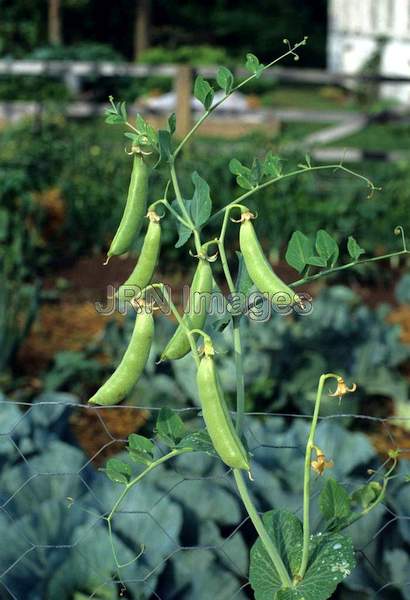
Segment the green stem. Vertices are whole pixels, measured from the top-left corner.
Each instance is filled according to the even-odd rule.
[[[237,487],[242,500],[250,518],[279,576],[283,587],[288,588],[292,586],[292,583],[286,568],[273,541],[267,531],[260,516],[257,511],[249,494],[241,471],[235,468],[233,471]]]
[[[252,80],[260,76],[260,74],[288,56],[295,53],[295,50],[301,46],[306,44],[306,37],[304,40],[296,44],[286,52],[263,67],[263,68],[259,74],[252,74],[236,86],[220,100],[214,104],[207,110],[204,113],[182,140],[173,153],[174,159],[178,155],[184,146],[191,138],[196,131],[209,115],[213,112],[235,92]]]
[[[321,375],[318,386],[317,391],[314,412],[307,442],[305,455],[304,476],[303,503],[303,541],[302,560],[298,575],[298,579],[302,579],[306,571],[309,557],[310,520],[310,486],[311,464],[311,455],[314,447],[315,435],[320,410],[320,406],[324,385],[327,379],[339,377],[336,374],[330,373]]]
[[[180,449],[175,449],[151,463],[139,474],[126,485],[115,503],[112,508],[109,514],[105,519],[110,522],[118,508],[130,490],[139,482],[150,472],[158,466],[163,463],[174,457],[187,452],[192,451],[188,448],[184,448]]]
[[[393,459],[393,463],[392,467],[388,470],[383,479],[382,487],[378,496],[376,500],[371,504],[360,512],[352,515],[348,522],[343,525],[340,529],[336,529],[336,532],[343,530],[350,526],[355,522],[373,510],[377,506],[381,503],[384,498],[387,487],[390,480],[390,475],[396,468],[398,462],[397,459]]]
[[[405,249],[400,251],[376,257],[374,257],[357,261],[353,261],[340,266],[328,269],[320,272],[314,275],[308,276],[289,284],[291,288],[297,287],[302,285],[319,279],[325,276],[330,275],[336,272],[345,270],[359,265],[378,261],[383,260],[397,256],[403,255],[410,254],[410,250]]]
[[[240,204],[249,197],[261,190],[280,181],[291,177],[316,171],[327,170],[331,169],[334,170],[340,170],[365,181],[373,191],[375,188],[371,181],[366,177],[347,168],[340,164],[332,164],[330,165],[321,165],[292,171],[288,173],[280,175],[254,187],[243,194],[228,204],[223,208],[214,213],[210,220],[210,223],[217,218],[229,208],[236,204]]]
[[[167,200],[163,199],[162,199],[153,204],[160,203],[162,203],[176,219],[189,229],[191,229],[191,225],[184,218],[180,216],[178,212],[174,210]]]

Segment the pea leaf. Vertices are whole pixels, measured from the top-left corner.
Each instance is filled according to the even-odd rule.
[[[185,435],[185,426],[182,420],[175,412],[168,408],[164,407],[159,413],[156,425],[156,433],[164,443],[171,447],[175,447]]]
[[[264,66],[254,54],[250,53],[249,52],[246,56],[246,61],[245,68],[252,73],[256,75],[257,78],[259,78],[264,68]]]
[[[182,247],[189,239],[192,234],[192,230],[179,221],[177,221],[178,240],[175,245],[176,248]],[[172,207],[178,214],[182,214],[181,213],[178,202],[175,199],[172,203]],[[185,206],[189,214],[190,213],[191,207],[191,200],[183,200]]]
[[[250,176],[250,182],[251,182],[253,186],[257,186],[259,183],[262,177],[263,171],[263,167],[259,159],[255,158],[253,161]]]
[[[300,231],[295,231],[292,235],[288,245],[285,257],[288,264],[300,273],[301,273],[306,266],[313,253],[313,244],[311,240]]]
[[[208,221],[212,210],[212,202],[210,196],[210,191],[209,186],[205,180],[195,171],[192,175],[192,179],[195,189],[190,208],[190,214],[196,226],[200,227]]]
[[[136,434],[131,434],[128,438],[128,445],[127,449],[131,457],[135,462],[139,462],[145,464],[150,464],[153,460],[153,454],[155,447],[151,440],[143,436]]]
[[[212,104],[214,93],[212,88],[210,84],[204,79],[202,75],[198,75],[195,81],[194,86],[194,95],[203,105],[206,110],[208,110]]]
[[[236,179],[237,182],[240,187],[250,190],[253,186],[251,181],[252,177],[251,170],[240,162],[238,159],[232,158],[229,164],[229,169],[231,173],[237,176]]]
[[[355,565],[354,553],[351,540],[339,534],[315,535],[310,541],[308,566],[304,578],[292,588],[283,588],[279,575],[259,538],[251,548],[249,579],[255,594],[255,600],[271,600],[275,598],[282,600],[328,600],[340,582],[348,576]],[[269,536],[273,541],[292,579],[297,575],[301,563],[302,553],[303,532],[301,523],[294,514],[284,510],[272,510],[262,517]]]
[[[177,114],[173,113],[169,116],[168,121],[168,129],[171,135],[174,133],[175,133],[176,127],[176,115]]]
[[[333,478],[328,478],[321,492],[319,499],[319,504],[321,512],[328,523],[332,523],[332,526],[339,526],[351,516],[351,499],[346,489]]]
[[[140,137],[140,145],[150,145],[156,147],[158,141],[158,137],[157,133],[153,127],[139,114],[137,114],[136,119],[136,128]]]
[[[127,484],[130,479],[131,475],[131,469],[130,465],[116,458],[112,458],[107,461],[106,468],[101,470],[104,470],[111,481],[122,484]]]
[[[281,160],[279,156],[274,156],[270,150],[266,156],[263,163],[263,175],[270,177],[278,177],[282,174],[282,170],[281,166],[280,161]]]
[[[229,94],[232,89],[234,81],[234,77],[232,73],[227,67],[221,66],[217,72],[216,80],[218,84],[225,92],[225,94]]]
[[[213,456],[217,456],[215,451],[211,440],[206,429],[187,434],[177,445],[178,448],[190,448],[194,452],[203,452],[207,454]]]
[[[171,133],[167,130],[159,130],[158,132],[159,154],[160,154],[158,164],[169,161],[171,157],[172,153],[171,146]]]
[[[365,251],[357,242],[353,236],[349,236],[347,245],[349,254],[354,261],[357,261],[361,255],[365,253]]]
[[[312,266],[321,267],[325,267],[327,266],[327,262],[325,258],[318,256],[312,256],[307,260],[307,264]]]
[[[332,266],[334,266],[339,256],[339,248],[337,242],[324,230],[322,229],[317,232],[316,236],[316,240],[315,244],[318,255],[324,259],[325,259],[325,267],[330,260]]]
[[[354,491],[351,496],[351,500],[354,504],[358,504],[364,509],[368,508],[379,496],[382,488],[379,482],[372,481]]]

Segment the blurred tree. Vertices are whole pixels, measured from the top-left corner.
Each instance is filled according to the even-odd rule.
[[[140,51],[139,44],[161,45],[172,48],[184,45],[206,44],[225,47],[233,57],[240,57],[251,50],[263,60],[267,60],[283,50],[282,39],[287,36],[292,40],[300,39],[305,35],[310,35],[309,43],[303,51],[303,66],[324,65],[327,20],[326,11],[326,0],[311,2],[303,0],[255,0],[251,3],[246,0],[215,0],[182,2],[178,0],[118,0],[113,4],[112,0],[47,0],[50,4],[54,2],[60,3],[60,28],[64,42],[69,45],[84,42],[96,42],[109,44],[129,59],[134,58]],[[47,42],[47,3],[42,0],[0,0],[0,52],[20,57]],[[61,25],[64,19],[64,29]]]
[[[134,31],[134,60],[138,62],[141,53],[148,49],[150,40],[150,14],[151,4],[150,0],[136,0],[135,20]]]

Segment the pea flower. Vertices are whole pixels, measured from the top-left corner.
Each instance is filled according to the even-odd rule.
[[[354,382],[350,388],[347,386],[343,378],[339,376],[338,378],[337,376],[337,387],[335,391],[335,392],[327,394],[332,397],[337,397],[339,398],[339,402],[341,402],[343,396],[349,393],[355,392],[357,388],[357,386]]]
[[[311,467],[318,475],[322,476],[326,468],[331,468],[335,465],[332,460],[327,460],[325,455],[323,451],[319,448],[315,446],[314,448],[316,452],[316,459],[311,461]]]

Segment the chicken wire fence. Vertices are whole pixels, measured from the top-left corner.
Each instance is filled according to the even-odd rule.
[[[61,393],[58,400],[48,401],[45,395],[33,403],[0,401],[0,533],[0,598],[61,600],[105,599],[121,597],[160,600],[213,598],[220,600],[253,598],[248,576],[249,548],[255,538],[253,527],[240,503],[230,471],[217,458],[198,453],[181,456],[154,470],[129,492],[112,520],[112,537],[108,535],[106,518],[122,490],[97,468],[103,465],[107,457],[121,452],[126,442],[110,424],[109,414],[135,415],[135,425],[143,414],[155,415],[159,408],[122,406],[97,408],[75,403],[71,395]],[[392,592],[405,599],[410,598],[410,574],[408,556],[403,549],[410,541],[410,485],[405,477],[409,471],[406,450],[400,446],[398,425],[405,425],[406,419],[339,414],[321,417],[316,442],[334,462],[333,475],[350,490],[382,474],[384,467],[382,452],[377,453],[367,433],[374,430],[386,448],[401,449],[403,458],[382,504],[351,531],[359,566],[345,582],[347,597],[385,597]],[[302,502],[301,485],[306,438],[311,416],[268,413],[247,413],[245,419],[245,433],[253,459],[253,482],[248,485],[259,509],[286,508],[301,517]],[[92,417],[90,446],[84,450],[73,432],[73,423]],[[201,415],[196,407],[177,410],[186,419],[193,420]],[[317,499],[321,479],[316,477],[312,487],[312,497]],[[372,589],[372,596],[359,595],[366,588]],[[345,422],[350,422],[354,433],[346,431]],[[381,561],[382,543],[387,541],[385,552]],[[313,507],[313,524],[319,520]],[[157,444],[158,453],[165,451]]]

